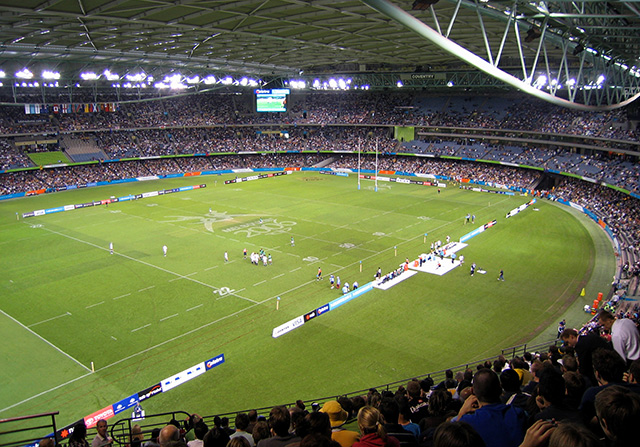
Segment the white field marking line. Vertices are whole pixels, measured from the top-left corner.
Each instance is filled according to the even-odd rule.
[[[43,320],[39,322],[35,323],[32,324],[28,326],[29,328],[43,323],[47,322],[63,317],[73,315],[69,312],[67,312],[58,316]]]
[[[138,290],[138,292],[142,292],[150,289],[155,288],[155,285],[154,285],[144,288]],[[177,278],[180,279],[182,278]]]
[[[262,281],[261,281],[257,283],[253,284],[254,287],[267,282],[268,281],[264,280]]]
[[[261,305],[275,298],[276,297],[270,297],[260,302],[256,302],[243,309],[237,311],[213,321],[211,321],[197,328],[192,329],[182,334],[169,339],[131,355],[96,370],[98,372],[114,366],[157,348],[192,334],[198,331],[237,315],[259,305]],[[316,280],[308,282],[306,285],[310,284]]]
[[[113,300],[115,300],[126,297],[131,295],[131,293],[126,293],[128,294],[121,295],[117,297],[114,297]]]
[[[26,330],[40,339],[50,346],[79,365],[84,369],[89,372],[91,372],[90,368],[89,368],[81,363],[73,357],[67,353],[63,351],[52,343],[41,336],[34,331],[23,324],[5,312],[0,309],[0,313],[1,313],[22,327]]]
[[[302,267],[297,267],[299,268],[296,268],[292,270],[289,271],[291,272],[289,273],[294,272],[298,270],[302,269]]]
[[[273,277],[272,280],[283,276],[286,274],[283,273],[279,275]]]
[[[344,269],[345,267],[340,265],[334,264],[330,264],[332,263],[328,264],[339,269],[340,270]]]
[[[298,258],[302,256],[296,254],[290,253],[285,253],[290,256],[298,257]]]
[[[178,280],[183,279],[185,279],[184,278],[192,276],[198,273],[199,272],[195,272],[191,273],[183,276],[185,277],[183,278],[184,277],[174,278],[172,279],[168,281],[171,282]]]
[[[88,309],[105,303],[105,301],[101,301],[103,302],[96,303],[85,307],[85,309]]]
[[[219,290],[219,288],[195,279],[186,277],[178,273],[166,269],[121,253],[115,253],[117,255],[133,261],[164,272],[178,277],[182,277],[205,287],[215,290]],[[44,230],[81,243],[95,247],[104,251],[109,249],[99,245],[83,240],[43,227]],[[235,294],[231,294],[238,298],[257,304],[258,302],[249,298]]]
[[[48,393],[56,390],[89,376],[92,374],[90,370],[87,374],[84,374],[71,380],[56,386],[48,390],[46,390],[28,398],[2,409],[0,409],[0,413],[4,412],[8,410],[21,405],[32,400],[42,396]]]
[[[111,336],[112,339],[116,341],[117,341],[117,338],[113,336]]]
[[[206,271],[207,271],[220,267],[217,265],[203,269]]]
[[[139,327],[130,331],[132,333],[145,328],[151,326],[151,324],[146,324],[146,325]]]
[[[227,293],[229,294],[222,295],[217,298],[216,299],[217,302],[219,300],[225,298],[233,294],[231,293]],[[247,289],[245,288],[239,290],[237,291],[233,291],[236,292],[241,292]]]
[[[177,313],[172,315],[171,315],[163,318],[158,321],[162,321],[161,322],[177,316],[180,314]]]
[[[193,329],[182,334],[140,351],[96,370],[98,372],[110,368],[133,358],[177,340],[203,329],[240,314],[257,306],[272,300],[277,296],[272,296],[260,302],[257,302],[247,307]],[[62,384],[33,396],[11,406],[0,410],[0,413],[7,410],[49,393],[83,378],[91,374],[89,373]],[[314,279],[288,290],[280,293],[280,295],[287,294],[317,281]],[[373,257],[374,255],[369,256]]]
[[[193,307],[186,310],[186,312],[188,312],[194,310],[203,306],[203,304],[199,304],[199,305]]]

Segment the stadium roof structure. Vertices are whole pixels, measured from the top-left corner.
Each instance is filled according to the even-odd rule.
[[[511,87],[563,106],[585,109],[609,109],[623,106],[640,96],[640,3],[632,1],[557,0],[553,1],[501,0],[174,0],[0,0],[0,68],[7,78],[26,67],[32,72],[51,70],[59,72],[62,80],[79,80],[80,72],[90,70],[100,73],[108,69],[122,77],[128,73],[143,72],[157,79],[174,72],[184,76],[221,76],[242,74],[270,82],[276,79],[303,79],[310,85],[314,79],[344,74],[352,77],[357,85],[379,87]]]

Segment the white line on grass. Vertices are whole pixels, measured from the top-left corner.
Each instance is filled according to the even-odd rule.
[[[146,325],[139,327],[130,331],[131,332],[133,333],[134,332],[138,331],[147,327],[151,326],[151,324],[146,324]]]
[[[73,315],[69,312],[67,312],[58,316],[54,317],[29,325],[28,327],[32,327],[43,323],[57,319],[63,317]]]
[[[66,382],[44,391],[30,397],[0,410],[0,414],[8,410],[21,405],[32,400],[37,398],[75,382],[84,378],[92,374],[89,369],[89,372]]]
[[[174,278],[168,281],[171,282],[179,280],[184,279],[185,279],[198,273],[199,272],[195,272],[188,274],[183,277]]]
[[[52,343],[41,336],[17,320],[5,312],[0,309],[0,313],[1,313],[34,335],[56,350],[70,359],[79,365],[86,370],[90,372],[91,370],[73,357],[67,353],[63,351]]]
[[[329,266],[330,265],[337,268],[341,270],[345,268],[346,267],[339,265],[335,264],[331,264],[330,262]]]
[[[105,301],[101,301],[103,302],[96,303],[85,307],[85,309],[88,309],[105,303]]]
[[[169,270],[132,257],[121,253],[116,253],[117,255],[133,261],[178,277],[182,277],[198,284],[217,291],[219,288],[195,279],[186,277],[178,273]],[[43,227],[44,230],[81,243],[95,247],[104,251],[109,249],[99,245],[80,239]],[[258,302],[249,298],[238,295],[234,293],[233,296],[257,304]],[[138,291],[146,290],[145,288]]]
[[[194,310],[203,306],[203,304],[199,304],[199,305],[193,307],[186,310],[188,312]]]
[[[271,279],[275,279],[281,277],[285,275],[284,273],[281,274],[276,276]]]
[[[289,273],[294,272],[298,270],[302,269],[302,267],[297,267],[299,268],[296,268],[292,270],[289,271],[291,272]]]
[[[113,300],[115,300],[125,297],[132,295],[130,294],[132,293],[128,293],[117,297],[114,297]]]
[[[113,336],[111,336],[112,339],[116,341],[117,341],[117,338]]]
[[[142,292],[150,289],[155,288],[155,285],[154,285],[144,288],[138,290],[138,292]]]
[[[214,265],[216,266],[209,267],[204,270],[207,271],[217,268],[218,268],[218,265]]]
[[[253,284],[254,287],[267,282],[265,281],[267,280],[262,280],[264,281],[261,281],[257,283]]]
[[[161,322],[177,316],[178,316],[178,313],[171,315],[163,318],[158,321],[162,321]]]

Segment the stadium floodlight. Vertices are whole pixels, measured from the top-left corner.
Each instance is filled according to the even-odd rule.
[[[44,70],[42,73],[42,77],[43,79],[54,80],[59,80],[60,78],[60,73],[47,70]]]
[[[96,73],[92,72],[84,72],[80,74],[80,77],[84,80],[94,80],[98,79],[99,76]]]
[[[212,75],[210,75],[203,79],[205,85],[211,85],[216,83],[216,77]]]
[[[161,89],[165,89],[169,88],[169,85],[163,82],[158,82],[154,84],[154,86],[155,88],[161,90]]]
[[[402,88],[404,85],[402,81],[400,80],[398,80],[396,84],[396,85],[398,88]]]
[[[337,79],[331,78],[330,78],[328,82],[329,87],[334,89],[338,88],[338,81],[335,80]]]
[[[259,85],[259,81],[255,80],[250,78],[249,81],[249,86],[250,86],[254,87]]]
[[[312,87],[316,89],[322,88],[321,87],[321,83],[319,79],[314,79],[313,84],[312,82]]]
[[[454,86],[454,82],[450,80],[451,81],[448,81],[446,85],[448,86],[446,87],[452,87]]]
[[[239,82],[242,87],[243,85],[243,87],[248,85],[249,81],[247,77],[242,77]]]
[[[538,89],[542,89],[547,83],[548,79],[547,79],[546,75],[540,75],[533,84],[533,87]]]
[[[15,75],[17,78],[24,79],[32,79],[33,77],[33,73],[26,68],[23,69],[15,73]]]
[[[566,84],[571,88],[573,88],[576,84],[576,80],[575,78],[572,78],[568,79]]]
[[[606,79],[606,77],[602,74],[597,78],[596,83],[598,85],[602,85]]]
[[[200,81],[200,77],[197,75],[196,75],[190,78],[188,77],[185,78],[187,84],[198,84]]]
[[[0,78],[4,78],[6,74],[5,73],[4,71],[0,70]]]
[[[230,85],[233,83],[233,79],[231,76],[227,76],[224,78],[220,79],[220,83],[221,83],[224,85]]]
[[[114,81],[119,80],[120,76],[116,73],[111,73],[107,68],[103,73],[105,77],[108,81]]]
[[[338,87],[343,90],[347,89],[347,85],[345,80],[343,78],[339,78],[338,81]]]
[[[145,80],[146,76],[144,73],[139,73],[135,74],[128,74],[124,77],[129,81],[134,82],[140,82],[144,80]]]
[[[291,80],[289,83],[290,87],[296,89],[302,89],[306,88],[306,82],[303,80]]]

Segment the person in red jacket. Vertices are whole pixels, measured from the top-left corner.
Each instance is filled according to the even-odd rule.
[[[354,443],[352,447],[400,447],[399,441],[395,438],[387,435],[384,425],[385,421],[380,412],[375,408],[371,406],[365,406],[359,410],[357,418],[358,425],[362,435],[359,441]]]

